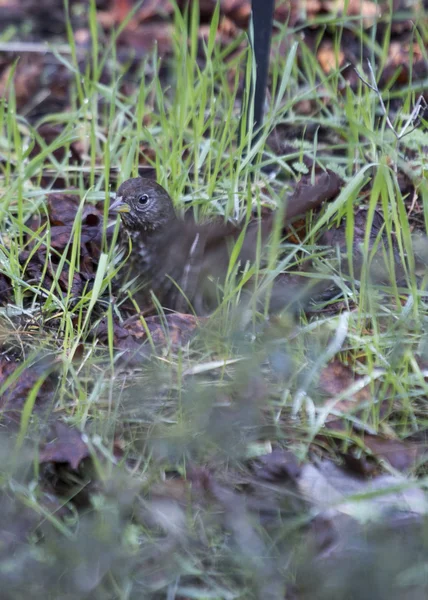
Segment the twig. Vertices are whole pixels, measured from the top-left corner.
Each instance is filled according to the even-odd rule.
[[[419,124],[418,120],[420,116],[421,111],[423,112],[428,108],[428,104],[422,94],[418,99],[413,109],[411,114],[399,133],[397,132],[388,115],[386,107],[383,100],[382,95],[378,87],[372,66],[369,60],[367,60],[372,82],[371,84],[363,78],[356,68],[353,68],[358,78],[361,80],[363,84],[376,93],[384,116],[387,124],[398,140],[402,139],[404,136],[409,134],[416,130]],[[416,122],[416,123],[410,131],[407,130],[410,124]]]
[[[53,47],[45,43],[21,42],[0,42],[0,52],[23,53],[34,53],[43,54],[52,53],[54,48],[58,53],[67,55],[71,54],[71,47],[67,44],[60,44]]]

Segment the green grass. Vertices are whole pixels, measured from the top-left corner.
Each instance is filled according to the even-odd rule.
[[[302,460],[307,458],[330,413],[344,420],[343,446],[355,442],[364,448],[363,430],[392,434],[402,439],[424,431],[427,423],[425,358],[426,352],[426,277],[416,278],[413,233],[408,211],[412,199],[402,196],[396,175],[404,169],[420,192],[424,224],[428,223],[425,152],[426,134],[422,126],[399,141],[388,128],[376,94],[360,82],[355,91],[345,84],[340,68],[324,74],[315,55],[296,32],[281,24],[273,42],[272,87],[269,107],[257,146],[249,147],[253,132],[241,129],[252,102],[241,90],[248,89],[252,63],[244,34],[225,47],[215,40],[218,10],[204,45],[204,61],[199,61],[197,10],[183,16],[175,10],[173,56],[166,63],[153,52],[131,76],[116,60],[115,34],[106,44],[96,22],[95,3],[91,2],[89,25],[93,42],[91,57],[81,72],[72,29],[68,22],[69,55],[52,52],[74,77],[71,112],[49,115],[32,125],[17,111],[11,72],[8,99],[0,103],[0,157],[2,164],[0,211],[0,270],[12,281],[14,298],[0,313],[5,340],[20,356],[24,370],[43,358],[50,367],[40,373],[25,401],[13,452],[4,446],[5,465],[2,471],[2,493],[13,517],[13,502],[42,517],[42,525],[34,524],[33,543],[43,536],[45,546],[25,542],[18,557],[0,571],[7,584],[11,569],[24,573],[26,566],[36,575],[30,583],[15,582],[17,599],[29,590],[37,598],[48,580],[53,598],[73,589],[72,598],[181,598],[248,598],[268,594],[267,578],[291,582],[299,559],[301,527],[312,518],[301,507],[284,522],[280,531],[256,526],[243,505],[236,516],[221,492],[208,499],[195,482],[193,494],[183,486],[176,501],[170,496],[168,474],[188,475],[197,466],[216,470],[220,480],[239,487],[240,476],[248,476],[247,461],[275,446],[291,448]],[[243,282],[232,259],[219,309],[193,341],[181,348],[157,348],[150,362],[142,363],[137,373],[125,369],[113,342],[113,318],[121,320],[121,305],[109,303],[109,288],[124,259],[114,247],[104,246],[93,288],[78,298],[62,293],[57,277],[67,262],[70,285],[77,270],[83,205],[104,199],[107,219],[110,171],[117,168],[121,181],[136,175],[141,162],[154,166],[158,181],[170,191],[179,214],[191,209],[200,220],[215,215],[242,221],[249,217],[250,208],[279,207],[304,170],[303,153],[344,176],[346,184],[337,199],[325,207],[318,217],[307,215],[308,229],[298,245],[277,239],[268,250],[268,269],[258,260],[243,277],[256,273],[261,298],[280,272],[295,271],[312,260],[316,271],[339,285],[341,308],[327,303],[317,317],[300,314],[297,321],[285,311],[273,326],[255,300],[242,304]],[[36,447],[42,425],[32,411],[38,389],[50,373],[55,373],[54,407],[67,423],[85,431],[93,460],[92,468],[67,479],[63,500],[51,506],[39,477],[37,459],[30,468],[21,466]],[[50,288],[26,283],[25,266],[18,261],[25,237],[30,236],[33,254],[51,241],[48,227],[33,232],[25,225],[32,214],[45,215],[49,189],[40,185],[46,171],[65,180],[67,189],[81,200],[69,252],[59,257],[59,269]],[[339,357],[369,384],[372,400],[344,413],[335,405],[352,394],[352,386],[330,397],[327,411],[317,386],[320,373],[333,357]],[[361,20],[328,15],[313,22],[331,34],[337,55],[344,30],[351,30],[370,57],[379,82],[386,64],[392,22],[385,19],[383,35],[367,34]],[[412,81],[406,86],[380,89],[394,125],[399,130],[422,91]],[[363,199],[367,210],[367,229],[361,245],[362,271],[346,274],[345,263],[354,256],[354,209]],[[346,251],[340,260],[316,246],[321,232],[346,219]],[[296,133],[287,141],[293,152],[284,155],[271,150],[270,135],[281,126]],[[62,126],[62,134],[52,145],[42,142],[35,129],[44,122]],[[370,227],[377,209],[384,217],[383,239],[370,240]],[[427,41],[426,16],[420,19],[413,38],[423,52]],[[84,167],[69,163],[69,145],[77,141],[83,149]],[[101,345],[92,333],[102,318],[107,317],[108,345]],[[369,275],[377,259],[390,281],[375,286]],[[38,326],[25,338],[18,333],[30,317]],[[101,82],[103,68],[115,73],[112,86]],[[134,84],[132,94],[123,94],[120,83],[128,77]],[[69,570],[62,583],[58,576],[66,564],[76,567],[79,577]],[[20,372],[15,371],[3,384],[1,392],[10,389]],[[302,100],[311,102],[311,114],[298,112]],[[70,500],[82,498],[86,511],[80,512]],[[35,139],[42,147],[36,157],[29,154]],[[52,152],[64,145],[65,157],[59,161]],[[318,132],[310,141],[304,136],[309,127]],[[286,39],[290,50],[279,52],[279,42]],[[321,130],[328,130],[331,141],[322,141]],[[118,439],[123,453],[114,454]],[[368,73],[362,59],[358,71]],[[283,555],[291,567],[280,566]],[[268,557],[254,565],[259,554]]]

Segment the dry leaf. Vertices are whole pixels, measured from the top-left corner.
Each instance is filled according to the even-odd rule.
[[[73,470],[77,470],[81,462],[90,455],[87,445],[83,440],[81,432],[74,428],[69,427],[63,423],[58,421],[54,426],[55,432],[52,441],[44,443],[40,451],[39,458],[40,463],[60,463],[68,464]]]

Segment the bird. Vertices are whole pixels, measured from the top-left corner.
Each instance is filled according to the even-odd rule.
[[[140,308],[152,304],[152,293],[164,308],[179,312],[189,312],[189,307],[198,315],[204,316],[211,313],[219,303],[219,291],[228,271],[230,252],[245,226],[245,233],[237,260],[241,266],[254,263],[258,253],[258,244],[265,245],[272,231],[275,217],[274,213],[264,218],[254,218],[243,226],[217,219],[204,223],[198,223],[192,218],[180,218],[175,211],[173,202],[166,189],[154,180],[141,177],[125,180],[117,190],[116,199],[110,206],[110,214],[120,214],[122,224],[119,237],[119,244],[126,249],[131,241],[131,248],[127,262],[129,275],[136,276],[141,286],[133,295]],[[326,172],[321,175],[317,188],[303,184],[297,187],[291,202],[288,202],[283,217],[287,221],[337,194],[341,182],[334,173]]]

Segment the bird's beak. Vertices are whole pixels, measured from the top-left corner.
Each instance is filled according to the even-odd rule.
[[[130,206],[126,203],[123,200],[123,196],[118,196],[115,200],[110,206],[109,209],[109,213],[126,213],[130,212]]]

